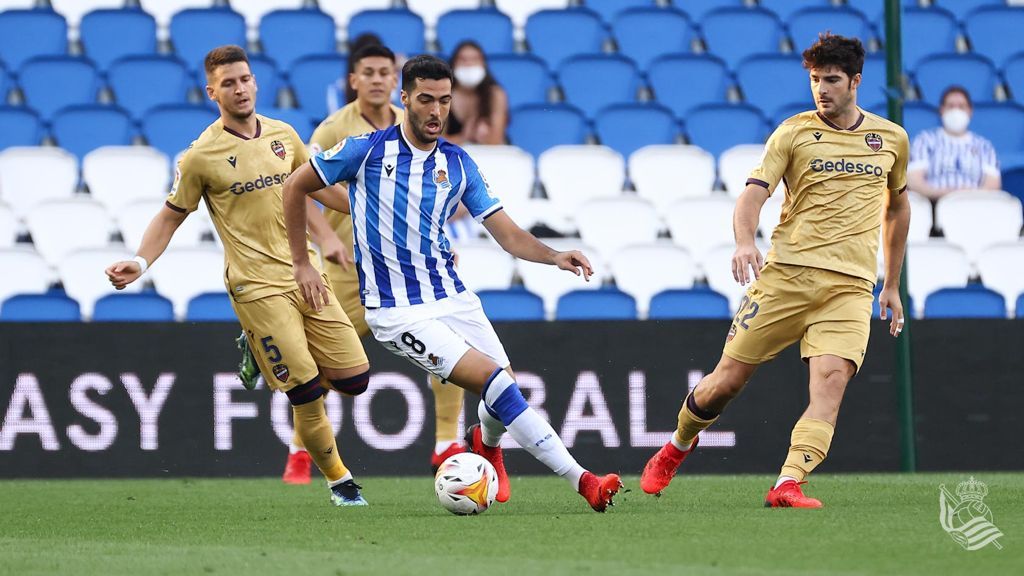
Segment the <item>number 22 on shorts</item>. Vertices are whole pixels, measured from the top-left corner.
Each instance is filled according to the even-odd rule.
[[[746,330],[750,329],[747,322],[755,317],[759,311],[759,304],[751,299],[745,294],[742,299],[736,315],[732,323]]]

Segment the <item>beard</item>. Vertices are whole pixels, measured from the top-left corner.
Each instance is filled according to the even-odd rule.
[[[421,142],[428,143],[432,143],[437,141],[438,137],[428,135],[423,128],[428,120],[423,120],[418,116],[407,112],[411,121],[410,126],[414,136]],[[440,124],[439,134],[443,134],[447,123],[446,120],[437,119]]]

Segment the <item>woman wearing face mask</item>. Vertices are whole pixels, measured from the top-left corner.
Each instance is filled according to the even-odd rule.
[[[911,161],[908,167],[908,183],[910,189],[934,200],[956,190],[1001,189],[1001,178],[996,151],[988,140],[968,130],[973,109],[969,94],[961,86],[950,86],[942,95],[940,109],[942,127],[922,132],[914,138],[911,153]]]
[[[445,134],[446,139],[459,144],[504,144],[506,140],[506,129],[508,121],[508,99],[505,92],[488,71],[485,55],[479,45],[471,41],[466,41],[459,44],[452,54],[450,63],[453,69],[455,80],[451,110]]]

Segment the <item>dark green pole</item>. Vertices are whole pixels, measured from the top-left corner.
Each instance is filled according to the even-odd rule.
[[[895,381],[897,387],[898,409],[900,428],[901,468],[904,472],[914,472],[916,468],[916,448],[914,428],[913,391],[912,381],[911,342],[912,326],[907,287],[907,263],[905,259],[901,274],[900,298],[906,307],[905,312],[906,322],[896,344]],[[902,125],[903,121],[900,83],[902,74],[901,59],[901,0],[886,0],[885,11],[888,111],[890,120]]]

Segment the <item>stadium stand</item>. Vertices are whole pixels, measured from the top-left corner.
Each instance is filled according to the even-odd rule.
[[[192,79],[185,64],[176,58],[168,56],[129,56],[114,62],[107,73],[108,82],[118,105],[130,113],[135,120],[144,120],[154,108],[164,105],[186,105],[189,90],[192,85]]]
[[[226,292],[211,292],[197,295],[188,302],[185,320],[189,322],[236,322],[237,318],[232,307],[230,298]]]
[[[970,14],[979,8],[998,6],[1006,4],[1005,0],[935,0],[931,3],[938,7],[948,10],[961,22],[965,22]]]
[[[166,30],[170,24],[173,16],[182,10],[196,8],[210,8],[214,4],[213,0],[140,0],[141,8],[154,17],[160,29]]]
[[[527,104],[542,104],[548,101],[548,94],[555,85],[545,63],[537,57],[527,54],[507,54],[503,55],[488,56],[488,66],[494,77],[507,93],[510,109],[515,109]]]
[[[39,294],[47,291],[55,278],[52,269],[39,254],[30,248],[16,247],[7,249],[0,249],[0,265],[5,270],[17,270],[18,274],[6,274],[0,284],[0,301],[4,301],[12,296],[20,294]]]
[[[298,9],[295,10],[274,10],[263,17],[259,24],[259,36],[264,55],[271,55],[281,70],[290,70],[297,61],[307,56],[335,53],[336,35],[333,18],[318,10]],[[359,24],[358,18],[370,14],[365,11],[350,22],[350,31]],[[296,34],[296,30],[302,30],[301,34]]]
[[[508,136],[511,143],[536,157],[549,148],[559,145],[584,144],[588,131],[585,117],[577,108],[564,104],[532,104],[515,109],[511,114],[515,119],[509,127]]]
[[[1003,103],[980,103],[975,105],[970,127],[972,131],[990,140],[996,149],[998,155],[1004,157],[1024,153],[1024,106],[1014,103],[1007,102]]]
[[[820,33],[824,30],[830,30],[834,33],[839,35],[856,37],[862,40],[866,47],[870,46],[869,41],[874,35],[871,25],[862,13],[856,10],[844,7],[828,6],[809,6],[798,10],[787,20],[787,24],[791,39],[797,52],[801,52],[816,41]]]
[[[171,301],[154,292],[140,292],[138,293],[115,293],[104,296],[95,302],[92,318],[92,322],[165,322],[174,320],[173,307]]]
[[[317,120],[325,118],[328,114],[327,88],[347,72],[347,61],[343,56],[332,54],[310,56],[297,61],[291,68],[289,75],[293,92],[297,101],[297,105],[310,117]]]
[[[128,113],[116,106],[90,105],[79,105],[63,108],[53,119],[51,133],[57,144],[63,149],[72,153],[81,160],[92,151],[104,146],[130,146],[135,132],[134,125]]]
[[[187,9],[177,13],[170,19],[170,39],[176,54],[191,70],[203,73],[204,77],[200,86],[205,85],[205,73],[203,64],[206,54],[213,48],[224,44],[246,45],[246,25],[244,17],[236,12],[223,8],[207,8],[203,9]]]
[[[922,317],[927,295],[943,288],[961,288],[967,285],[970,274],[970,265],[966,254],[963,249],[950,243],[938,241],[908,243],[907,252],[907,289],[914,306],[913,311],[916,318]]]
[[[81,20],[80,29],[80,38],[85,56],[101,70],[106,71],[112,63],[120,58],[132,55],[154,55],[157,51],[157,28],[155,19],[144,11],[133,9],[123,9],[116,6],[112,9],[101,9],[88,12]],[[69,5],[78,4],[73,0],[65,3]]]
[[[0,199],[19,217],[23,216],[39,203],[49,200],[60,199],[70,199],[75,192],[78,181],[78,162],[72,154],[58,148],[48,147],[13,147],[0,154]],[[46,178],[39,178],[39,174],[46,174]],[[28,189],[32,193],[24,193]]]
[[[650,305],[648,319],[655,320],[703,319],[727,319],[732,317],[730,304],[727,298],[721,294],[712,290],[702,288],[689,290],[667,290],[657,294],[652,299]]]
[[[554,207],[568,213],[577,211],[592,199],[616,196],[621,193],[625,180],[625,160],[620,154],[610,148],[602,146],[557,146],[546,151],[539,157],[537,165],[539,179]]]
[[[339,31],[347,30],[348,23],[355,14],[367,10],[383,10],[392,7],[392,0],[318,0],[317,4],[322,11],[332,16]],[[426,3],[437,9],[441,9],[443,4],[432,0],[422,0],[418,3]],[[479,0],[471,0],[474,4],[479,5]],[[448,1],[443,8],[447,10]],[[350,41],[355,37],[349,37]]]
[[[657,4],[656,0],[585,0],[582,5],[598,14],[606,24],[612,24],[621,13],[628,10],[644,8],[653,8]]]
[[[583,8],[576,8],[564,10],[543,10],[530,15],[525,27],[526,39],[532,53],[544,60],[552,70],[558,69],[565,60],[575,55],[601,53],[607,34],[605,27],[597,14]],[[572,37],[572,42],[565,42],[566,37]]]
[[[574,216],[582,242],[594,248],[604,261],[609,262],[623,249],[630,245],[650,244],[656,241],[664,226],[655,207],[646,200],[629,196],[592,200],[581,207]]]
[[[571,273],[547,265],[517,260],[516,264],[518,273],[526,289],[538,295],[543,299],[546,317],[553,319],[558,300],[562,295],[575,290],[595,290],[601,288],[607,274],[608,270],[595,250],[582,244],[578,239],[553,239],[548,241],[549,245],[556,250],[578,249],[586,253],[593,267],[594,273],[589,282]]]
[[[48,0],[51,8],[56,12],[64,17],[69,27],[69,33],[72,37],[76,28],[80,31],[85,28],[88,15],[101,11],[120,9],[126,4],[125,0]]]
[[[134,251],[139,247],[144,232],[150,221],[158,212],[164,204],[163,198],[141,199],[123,204],[115,213],[115,217],[126,247]],[[188,216],[176,231],[170,243],[168,248],[189,248],[203,246],[205,237],[212,231],[207,218],[198,210]]]
[[[635,300],[629,295],[614,288],[604,288],[599,290],[579,290],[570,292],[560,297],[557,304],[555,319],[560,321],[599,320],[637,320],[637,308]]]
[[[488,240],[477,240],[457,243],[454,248],[458,255],[459,262],[457,268],[458,275],[465,285],[474,291],[485,290],[501,290],[510,288],[515,272],[515,264],[512,256],[507,253],[494,243]]]
[[[701,147],[717,157],[726,150],[739,144],[759,144],[764,142],[768,135],[767,121],[756,107],[748,104],[707,104],[694,109],[685,120],[685,129],[691,143]]]
[[[509,15],[516,27],[521,29],[527,25],[529,16],[543,10],[557,10],[567,8],[570,4],[569,0],[494,0],[495,6],[502,12]]]
[[[483,290],[478,293],[486,316],[493,322],[516,321],[540,321],[546,318],[544,300],[539,296],[522,288],[515,288],[506,290]]]
[[[925,8],[917,7],[904,8],[901,21],[902,33],[902,60],[905,70],[914,70],[924,57],[932,54],[956,52],[957,48],[957,39],[960,34],[960,28],[953,13],[937,7]]]
[[[652,202],[657,208],[661,209],[682,198],[707,196],[712,191],[716,178],[714,157],[706,151],[696,146],[682,145],[648,145],[632,153],[628,161],[630,179],[638,195]],[[678,174],[686,174],[686,178],[680,178]]]
[[[115,229],[113,221],[102,204],[88,198],[79,197],[65,200],[51,200],[37,204],[25,214],[24,221],[31,235],[35,249],[50,265],[56,265],[72,252],[84,248],[101,248],[109,245],[112,233]],[[68,230],[74,230],[74,234],[69,234]]]
[[[731,79],[728,69],[724,61],[714,56],[706,54],[670,54],[656,59],[650,66],[647,75],[650,87],[657,101],[672,111],[677,118],[685,118],[690,111],[703,104],[726,102]]]
[[[586,114],[588,118],[594,118],[600,110],[612,105],[635,102],[640,82],[640,76],[633,61],[625,57],[616,55],[583,55],[569,58],[563,62],[558,71],[558,77],[566,100]],[[594,88],[601,85],[600,91]]]
[[[275,11],[280,10],[298,10],[304,7],[304,0],[236,0],[231,3],[231,8],[244,16],[247,26],[251,29],[255,29],[259,27],[266,16]]]
[[[18,76],[18,82],[29,106],[45,120],[50,120],[58,110],[75,104],[87,104],[95,102],[100,84],[99,74],[90,62],[82,58],[65,56],[43,56],[28,60],[21,66]]]
[[[148,273],[156,289],[173,303],[174,313],[179,319],[183,319],[186,315],[190,300],[198,295],[211,292],[219,292],[224,290],[224,254],[218,247],[205,247],[168,249],[154,265]]]
[[[1015,313],[1020,316],[1022,311],[1018,307],[1017,297],[1024,294],[1024,274],[1020,274],[1024,267],[1024,240],[1015,242],[991,245],[981,252],[977,260],[977,267],[981,280],[985,286],[1001,294],[1004,298],[1011,316]]]
[[[102,271],[112,263],[131,258],[131,254],[122,248],[112,247],[106,248],[76,250],[63,259],[57,267],[58,273],[66,293],[80,303],[83,319],[91,319],[93,308],[98,299],[108,294],[117,293]],[[126,287],[121,293],[133,293],[143,290],[143,283],[137,282]]]
[[[0,249],[6,249],[14,247],[20,231],[20,225],[18,220],[12,211],[4,205],[0,204]]]
[[[928,295],[924,308],[924,318],[1006,318],[1006,307],[1004,299],[999,293],[976,285],[970,285],[963,288],[943,288]]]
[[[30,147],[40,144],[43,134],[43,126],[37,114],[29,109],[6,106],[0,106],[0,124],[4,125],[4,130],[0,132],[0,152],[13,147]]]
[[[216,115],[209,108],[199,105],[181,104],[160,106],[148,112],[142,122],[142,133],[149,144],[171,158],[175,158],[180,152],[184,150],[216,119]]]
[[[59,292],[41,294],[23,294],[14,296],[3,301],[0,305],[0,321],[5,322],[77,322],[81,320],[80,306],[76,301]]]
[[[595,132],[601,143],[628,157],[637,150],[647,145],[657,144],[666,145],[676,143],[679,135],[678,127],[670,111],[660,105],[649,103],[642,104],[622,104],[610,106],[599,113],[595,121]]]
[[[736,202],[731,198],[720,196],[700,198],[688,198],[679,201],[664,209],[664,218],[674,243],[688,251],[700,263],[712,249],[725,244],[732,245],[734,241],[732,227],[732,216]]]
[[[692,44],[697,37],[689,20],[683,12],[672,8],[652,7],[650,2],[637,2],[646,5],[619,12],[610,20],[606,17],[606,21],[612,22],[612,32],[620,53],[634,61],[640,69],[647,70],[652,62],[663,55],[690,52]]]
[[[813,108],[812,96],[808,89],[808,73],[803,67],[800,57],[788,55],[762,55],[751,57],[740,64],[736,73],[737,81],[746,101],[755,104],[769,117],[775,117],[777,111],[791,105],[797,104],[799,109],[806,110]]]
[[[934,54],[922,59],[916,68],[914,74],[922,100],[938,107],[942,92],[953,83],[962,86],[970,93],[975,104],[991,102],[995,99],[995,89],[999,81],[995,67],[987,58],[974,54]]]
[[[635,298],[638,314],[641,319],[647,319],[653,298],[658,294],[670,289],[689,289],[693,287],[697,276],[697,266],[688,252],[681,248],[666,242],[639,244],[626,247],[618,251],[609,261],[616,285],[619,289]]]
[[[506,15],[494,9],[465,9],[445,12],[436,23],[436,36],[441,53],[448,57],[454,48],[464,41],[469,40],[476,42],[486,55],[511,53],[514,49],[514,27],[510,18]]]
[[[941,198],[935,205],[936,226],[943,231],[946,240],[964,249],[969,262],[976,263],[983,249],[994,244],[1016,241],[1020,236],[1021,229],[1024,224],[1020,200],[1003,191],[970,190],[953,192]]]
[[[115,216],[123,206],[139,200],[162,200],[167,193],[171,182],[171,173],[169,160],[164,154],[150,147],[134,146],[107,146],[95,150],[86,155],[82,162],[82,178],[89,191],[91,197],[105,206]]]
[[[758,54],[778,53],[785,35],[783,27],[776,16],[770,11],[758,8],[740,7],[725,7],[708,12],[700,21],[700,26],[705,45],[708,51],[725,61],[730,68],[735,69],[741,61]],[[736,41],[742,37],[742,42]]]
[[[9,70],[18,70],[27,61],[33,58],[43,56],[60,56],[67,54],[68,44],[68,32],[66,20],[58,13],[46,10],[20,9],[13,9],[0,12],[0,58]]]
[[[384,43],[397,54],[412,56],[423,52],[425,48],[425,26],[423,20],[413,12],[406,10],[368,10],[359,13],[352,17],[348,26],[348,35],[350,39],[358,38],[361,34],[370,32],[378,35]]]
[[[447,0],[441,3],[434,0],[405,0],[406,7],[411,11],[421,17],[428,29],[436,28],[439,43],[443,36],[440,22],[446,14],[450,14],[454,12],[477,11],[481,8],[481,0]],[[390,6],[390,2],[386,0],[360,0],[364,4],[379,4],[374,8],[383,9]],[[511,19],[498,10],[491,7],[478,11],[484,11],[499,14],[508,20],[509,25],[508,32],[511,38],[512,28]],[[319,2],[321,9],[326,10],[323,2]],[[460,41],[448,42],[453,46]],[[341,0],[341,2],[348,2],[352,0]],[[339,0],[331,0],[334,4]],[[370,9],[370,5],[362,9]],[[478,20],[475,24],[482,24]]]

